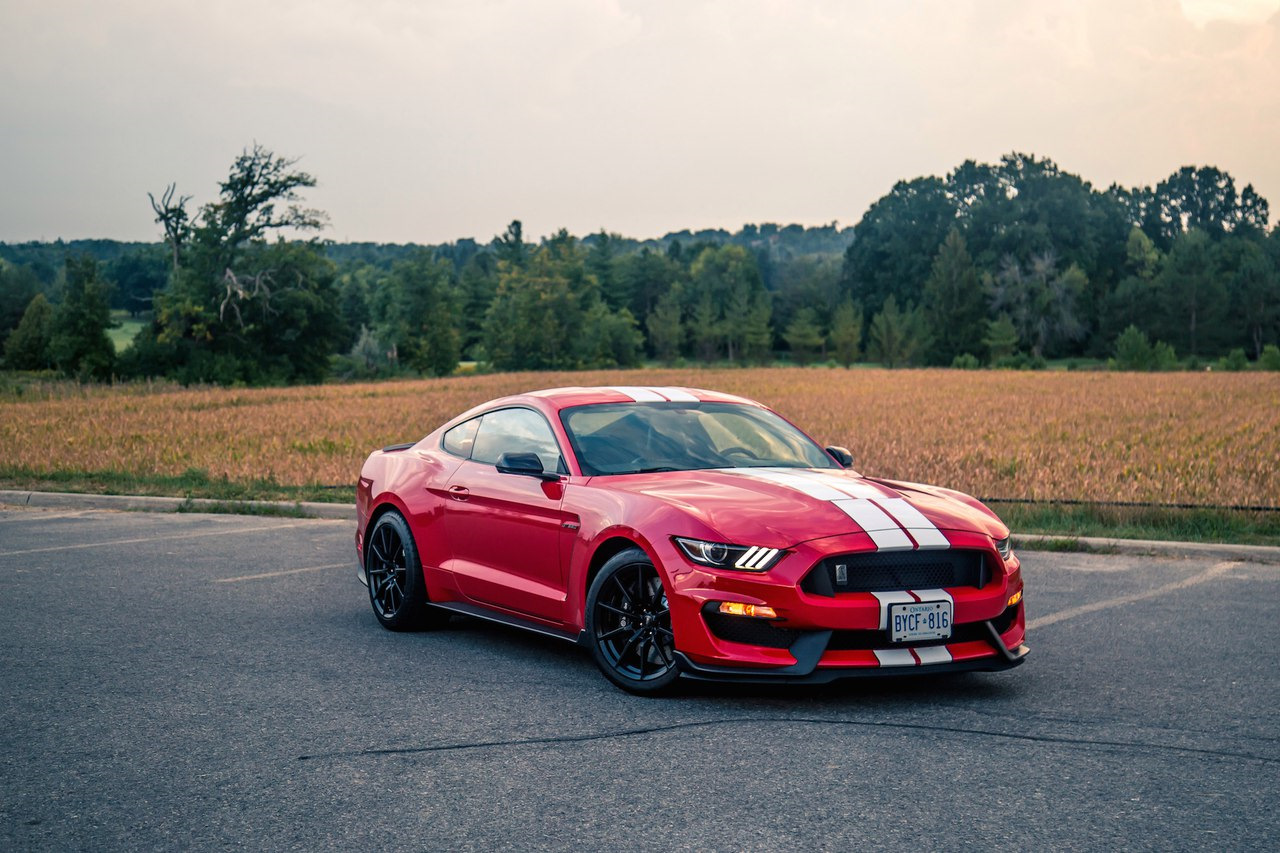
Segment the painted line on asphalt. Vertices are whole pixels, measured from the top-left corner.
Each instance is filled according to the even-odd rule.
[[[1173,592],[1208,582],[1242,565],[1242,561],[1224,561],[1216,564],[1199,574],[1143,592],[1130,594],[1087,604],[1028,620],[1026,626],[1028,631],[1087,614],[1161,596]]]
[[[271,578],[295,574],[341,568],[354,565],[354,561],[339,563],[269,572],[225,578],[215,579],[213,583],[230,583]]]
[[[32,549],[0,551],[1,557],[91,548],[108,547],[116,545],[141,544],[164,540],[181,540],[220,535],[292,529],[303,525],[297,524],[250,527],[238,527],[209,531],[202,531],[180,534],[159,535],[103,542],[75,544]]]

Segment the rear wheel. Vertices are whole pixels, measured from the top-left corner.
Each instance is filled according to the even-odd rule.
[[[669,689],[679,676],[674,654],[675,648],[667,596],[657,569],[643,550],[631,547],[609,559],[599,571],[587,593],[586,626],[594,659],[602,671],[613,683],[630,692],[651,695]]]
[[[447,620],[447,615],[428,606],[423,574],[413,538],[406,521],[398,512],[391,511],[381,515],[368,533],[365,542],[365,566],[370,599],[376,618],[386,628],[397,632],[438,626]]]

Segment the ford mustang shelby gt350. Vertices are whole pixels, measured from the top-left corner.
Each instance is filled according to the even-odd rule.
[[[364,464],[358,483],[356,544],[360,572],[378,622],[392,631],[435,626],[459,612],[582,643],[611,682],[634,693],[660,692],[680,677],[779,682],[825,681],[846,676],[1007,669],[1026,657],[1022,576],[1004,524],[978,500],[952,490],[860,476],[845,448],[820,446],[791,423],[757,402],[717,392],[671,387],[577,387],[538,391],[494,400],[461,414],[416,443],[376,450]]]

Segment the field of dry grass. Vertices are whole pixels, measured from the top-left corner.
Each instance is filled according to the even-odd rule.
[[[795,421],[821,442],[849,446],[857,468],[866,474],[946,485],[986,497],[1142,501],[1168,503],[1280,505],[1280,373],[1112,373],[764,368],[760,369],[506,374],[415,381],[266,389],[184,389],[171,386],[81,387],[69,385],[38,386],[0,400],[0,461],[7,486],[55,473],[108,472],[177,476],[193,469],[236,482],[270,478],[283,485],[352,484],[368,450],[395,442],[416,440],[452,415],[495,396],[534,388],[595,384],[680,385],[718,389],[759,399]]]

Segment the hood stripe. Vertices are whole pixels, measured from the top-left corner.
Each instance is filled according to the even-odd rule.
[[[881,667],[916,666],[917,662],[910,649],[901,648],[893,649],[876,649],[874,653]]]
[[[949,540],[922,512],[903,498],[888,498],[878,489],[869,485],[807,469],[749,468],[726,468],[719,471],[788,487],[816,500],[827,501],[845,513],[867,533],[879,550],[944,549],[951,547]]]

